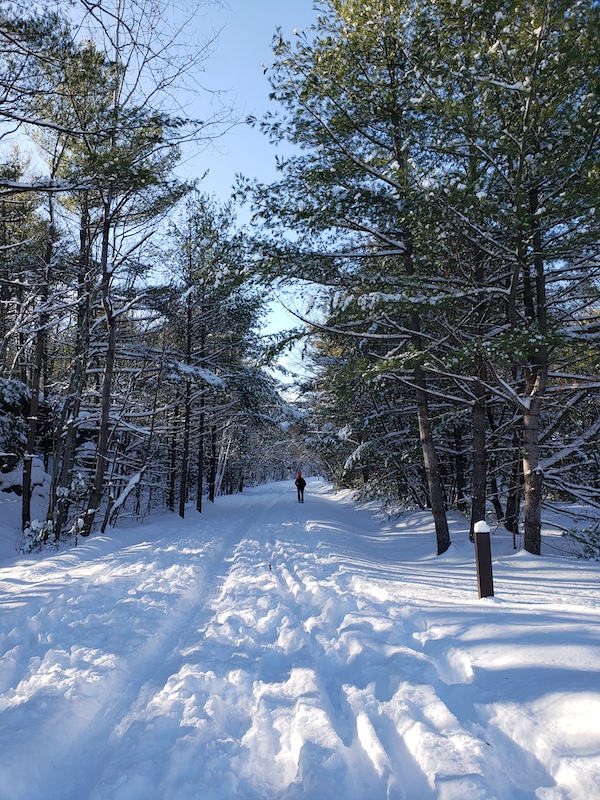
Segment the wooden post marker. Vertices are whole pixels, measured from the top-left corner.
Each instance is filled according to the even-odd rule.
[[[485,521],[479,521],[474,524],[475,552],[478,584],[479,598],[491,596],[494,596],[491,554],[490,529]]]

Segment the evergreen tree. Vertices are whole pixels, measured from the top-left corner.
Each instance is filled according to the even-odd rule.
[[[433,446],[435,427],[430,403],[442,396],[446,405],[473,407],[473,516],[484,515],[487,477],[486,418],[503,404],[509,404],[522,450],[525,497],[525,548],[539,553],[543,460],[540,456],[540,414],[555,396],[593,392],[596,382],[567,368],[564,356],[576,342],[592,341],[596,323],[590,315],[597,298],[598,231],[594,213],[598,192],[598,5],[586,3],[553,2],[516,4],[432,2],[324,2],[315,30],[299,36],[294,46],[277,37],[271,79],[273,94],[285,113],[266,117],[260,124],[273,139],[286,138],[301,150],[280,165],[285,177],[276,185],[252,187],[256,210],[276,231],[285,225],[298,239],[286,248],[272,246],[272,270],[291,272],[343,293],[345,306],[355,314],[338,332],[388,344],[384,369],[415,391],[424,462],[438,533],[438,552],[446,548],[439,457]],[[364,270],[376,258],[380,269]]]
[[[201,511],[205,485],[213,502],[227,471],[230,483],[241,483],[242,477],[234,479],[233,455],[237,451],[239,459],[244,460],[242,442],[249,419],[258,413],[257,398],[270,393],[260,367],[261,349],[257,340],[264,304],[262,296],[251,280],[251,247],[246,235],[236,228],[232,204],[220,206],[209,197],[195,192],[186,202],[181,214],[170,224],[167,239],[169,246],[164,258],[174,276],[171,292],[173,299],[169,313],[170,342],[169,355],[172,360],[173,390],[172,407],[178,409],[182,419],[174,419],[179,428],[181,459],[179,470],[179,513],[183,517],[190,484],[191,466],[196,461],[196,508]]]
[[[30,281],[35,300],[22,297],[22,287],[10,308],[29,325],[8,329],[3,353],[16,352],[32,369],[20,375],[31,391],[23,512],[24,526],[29,522],[28,466],[44,435],[37,421],[40,398],[53,396],[56,408],[50,508],[42,539],[52,530],[58,538],[66,522],[72,495],[80,507],[85,495],[77,471],[91,472],[82,533],[87,536],[106,493],[106,483],[125,471],[125,455],[135,437],[124,410],[140,382],[132,379],[131,360],[143,350],[138,343],[132,349],[134,318],[143,319],[143,292],[136,293],[142,273],[149,268],[142,248],[190,186],[176,178],[173,171],[183,142],[210,139],[227,113],[220,110],[200,123],[168,112],[166,102],[188,76],[196,71],[213,46],[209,38],[188,52],[170,25],[161,3],[138,2],[129,6],[104,4],[66,8],[73,23],[58,13],[21,16],[4,6],[0,15],[0,74],[4,90],[0,108],[1,135],[27,123],[22,133],[31,135],[47,165],[46,174],[34,179],[6,168],[0,178],[5,203],[44,196],[47,210],[43,252],[36,254],[39,280]],[[49,348],[51,331],[59,333],[55,359]],[[94,458],[77,456],[88,443],[94,446]],[[8,280],[2,291],[8,301],[10,293]],[[31,227],[23,236],[33,242]],[[58,233],[62,236],[59,264]],[[18,279],[13,285],[28,286]]]

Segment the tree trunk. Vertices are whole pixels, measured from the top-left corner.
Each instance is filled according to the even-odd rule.
[[[450,547],[450,539],[446,515],[446,510],[438,459],[433,439],[425,374],[418,364],[413,371],[413,378],[416,395],[417,418],[425,472],[431,508],[435,525],[438,555],[443,553]],[[412,343],[416,350],[421,351],[422,347],[421,328],[419,314],[415,311],[411,311],[409,323],[412,333]],[[414,268],[412,260],[412,244],[408,235],[405,240],[404,265],[405,272],[409,276],[414,275]]]
[[[541,529],[542,487],[543,477],[539,465],[539,420],[540,398],[535,397],[531,399],[529,412],[523,415],[523,450],[524,500],[524,510],[525,514],[524,527],[524,549],[528,552],[538,555],[541,553]]]
[[[198,458],[197,490],[196,495],[196,509],[200,514],[202,511],[204,472],[204,454],[205,432],[205,406],[206,402],[205,391],[204,388],[201,393],[200,400],[199,433]],[[202,365],[206,356],[206,326],[204,321],[202,321],[200,331],[200,356]],[[203,318],[206,312],[206,309],[203,298],[202,310]]]
[[[216,424],[213,423],[211,427],[211,454],[209,480],[209,500],[214,503],[215,499],[215,495],[217,471],[218,456],[217,451],[217,429]]]
[[[68,516],[69,508],[72,501],[69,493],[75,456],[77,429],[77,424],[85,381],[85,376],[89,350],[90,331],[89,327],[90,307],[89,282],[90,241],[89,214],[87,202],[87,193],[83,192],[82,203],[83,203],[80,222],[80,243],[77,297],[78,301],[75,351],[68,392],[61,413],[60,421],[57,427],[49,510],[48,514],[53,520],[55,541],[59,541]]]
[[[489,489],[489,499],[493,506],[497,522],[502,523],[505,519],[504,511],[502,507],[500,487],[498,481],[498,457],[494,450],[497,445],[498,438],[497,433],[497,425],[490,405],[486,402],[486,410],[488,423],[491,434],[490,442],[488,444],[488,449],[490,449],[490,458],[488,463],[487,470]]]
[[[188,480],[190,437],[191,411],[191,382],[189,378],[186,380],[183,440],[183,445],[180,490],[179,509],[179,514],[183,519],[185,515],[185,507],[188,497]],[[192,305],[191,294],[188,292],[186,303],[186,365],[191,366],[192,340]]]
[[[198,457],[197,489],[196,500],[196,508],[198,512],[202,513],[203,486],[204,470],[204,451],[205,429],[205,397],[203,391],[200,400],[199,434]]]
[[[490,489],[490,501],[494,509],[497,522],[501,523],[504,518],[504,514],[500,500],[498,483],[495,472],[495,463],[492,459],[492,466],[491,473],[489,477]]]
[[[101,259],[102,277],[102,301],[108,332],[107,346],[105,356],[105,366],[101,390],[100,422],[97,449],[95,474],[81,535],[89,536],[102,499],[104,478],[107,465],[110,434],[110,422],[111,400],[116,353],[117,331],[117,322],[113,313],[111,291],[112,271],[109,267],[109,249],[111,222],[112,186],[108,191],[104,206]]]
[[[42,309],[39,318],[36,335],[30,391],[31,395],[28,417],[28,430],[26,447],[23,464],[22,523],[23,531],[31,525],[32,470],[35,451],[38,426],[40,391],[45,348],[46,327],[48,320],[48,313]],[[40,295],[41,308],[45,309],[48,297],[50,273],[54,240],[54,212],[52,196],[49,200],[49,222],[46,243],[44,278]]]
[[[176,406],[173,413],[173,419],[170,446],[169,490],[167,501],[167,506],[171,511],[175,511],[175,495],[176,473],[177,432],[177,428],[179,413],[179,408]]]
[[[30,391],[31,395],[28,417],[28,431],[26,449],[23,462],[22,523],[23,532],[31,524],[32,470],[32,466],[35,450],[39,405],[41,368],[43,345],[43,330],[37,331]]]
[[[486,510],[487,465],[486,442],[486,396],[485,389],[480,383],[476,382],[474,388],[477,398],[473,406],[472,416],[473,434],[473,460],[472,483],[472,495],[470,529],[470,539],[474,542],[474,525],[479,521],[485,520]]]
[[[514,431],[513,438],[513,460],[511,472],[506,505],[505,526],[513,535],[513,548],[517,549],[517,537],[519,533],[519,524],[521,493],[522,475],[521,434],[521,422],[519,419],[519,427]]]
[[[461,425],[454,425],[454,435],[456,486],[455,498],[456,506],[461,512],[465,512],[468,506],[468,502],[465,496],[466,481],[465,478],[465,457],[463,443],[463,430]]]
[[[428,488],[436,533],[438,555],[446,551],[450,545],[450,540],[441,478],[437,456],[432,434],[425,374],[418,364],[413,371],[416,399],[419,433]],[[400,163],[404,179],[408,173],[406,168],[408,157],[404,149],[405,133],[402,118],[403,111],[401,104],[397,102],[399,86],[396,77],[396,70],[394,66],[388,71],[390,95],[393,99],[391,116],[396,157]],[[415,273],[413,258],[413,241],[409,230],[397,231],[398,237],[402,240],[404,248],[402,258],[404,272],[410,279]],[[421,324],[418,312],[414,309],[409,316],[412,346],[418,351],[422,351]]]
[[[445,552],[450,546],[450,540],[438,460],[433,440],[425,380],[421,367],[415,367],[413,373],[416,393],[417,416],[427,485],[436,532],[437,546],[437,554],[439,555]]]
[[[182,454],[179,503],[179,516],[185,518],[185,507],[187,499],[188,487],[188,474],[190,434],[191,404],[191,385],[190,380],[186,381],[184,418],[183,433]]]
[[[539,466],[539,420],[542,399],[546,390],[548,379],[548,356],[546,343],[541,343],[535,352],[530,354],[530,364],[527,368],[526,384],[528,395],[528,407],[523,415],[523,465],[525,498],[524,503],[524,547],[526,551],[538,555],[541,551],[541,519],[543,475]],[[542,252],[542,240],[538,213],[539,203],[539,193],[537,187],[533,187],[528,190],[529,210],[529,223],[533,253],[535,305],[532,315],[543,338],[547,333],[547,318],[544,264]]]
[[[100,532],[104,535],[110,519],[113,506],[119,494],[119,483],[116,479],[118,475],[117,469],[120,446],[120,443],[117,443],[117,447],[114,454],[111,471],[107,482],[108,486],[108,499]]]

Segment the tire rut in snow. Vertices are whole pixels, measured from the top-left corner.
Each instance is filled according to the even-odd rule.
[[[462,653],[455,653],[443,664],[425,654],[414,636],[414,628],[410,610],[390,600],[385,588],[378,584],[375,570],[373,583],[348,578],[334,556],[322,557],[317,565],[300,547],[282,563],[281,577],[286,589],[293,595],[303,627],[310,635],[310,647],[332,707],[346,711],[346,728],[355,736],[349,747],[347,735],[343,737],[350,775],[360,760],[359,746],[370,762],[371,770],[359,767],[360,778],[376,775],[368,792],[361,790],[355,773],[349,796],[428,798],[490,797],[484,778],[489,745],[470,729],[466,731],[444,702],[446,683],[467,683],[469,668]],[[449,762],[456,766],[449,775],[442,767]]]
[[[219,537],[205,553],[201,568],[206,577],[196,582],[195,594],[179,614],[175,608],[167,620],[168,630],[165,636],[153,645],[151,652],[130,662],[120,697],[104,704],[84,733],[79,744],[72,747],[63,763],[81,762],[80,778],[73,779],[54,793],[55,800],[81,800],[80,785],[90,785],[89,799],[126,797],[151,797],[170,798],[186,797],[188,789],[193,797],[197,797],[197,783],[193,782],[191,789],[181,788],[179,778],[172,778],[170,771],[174,766],[168,754],[173,752],[173,763],[186,756],[188,722],[186,703],[178,703],[179,680],[189,684],[190,665],[201,650],[206,629],[213,616],[211,606],[222,593],[228,574],[235,564],[240,532],[249,527],[263,528],[262,520],[276,500],[247,504],[239,516],[218,525]]]
[[[306,633],[311,662],[318,668],[323,706],[330,713],[330,722],[338,734],[341,742],[341,755],[346,764],[346,796],[355,798],[372,797],[425,799],[433,796],[424,776],[399,735],[394,724],[380,711],[380,698],[392,695],[400,680],[399,675],[422,673],[424,666],[418,655],[407,648],[392,648],[389,643],[391,625],[383,618],[379,618],[337,580],[337,566],[327,578],[323,563],[312,569],[310,556],[298,549],[295,559],[281,565],[280,576],[285,589],[296,599],[298,623]],[[336,795],[337,776],[331,775],[331,797]],[[314,765],[308,764],[305,772],[308,776]],[[321,579],[316,581],[315,572],[321,573]]]
[[[129,718],[127,730],[123,730],[121,744],[129,759],[134,751],[137,767],[134,774],[118,761],[106,772],[92,800],[104,800],[118,791],[126,771],[130,790],[145,791],[153,787],[157,797],[188,798],[201,786],[207,797],[233,797],[324,798],[338,796],[343,785],[346,798],[399,798],[406,796],[392,773],[390,759],[376,729],[382,727],[369,719],[372,711],[353,696],[350,701],[341,662],[333,643],[321,636],[313,624],[324,603],[339,614],[354,609],[352,603],[323,588],[315,580],[302,583],[293,577],[292,568],[282,557],[281,546],[262,543],[251,535],[257,531],[254,524],[235,551],[219,592],[196,639],[185,648],[180,669]],[[420,786],[425,783],[412,764],[413,777],[407,783]],[[268,539],[272,532],[267,525],[261,536]],[[160,761],[153,761],[153,754],[163,752]],[[391,758],[398,761],[397,742]]]
[[[165,568],[165,556],[161,546],[157,547],[153,557],[139,572],[138,585],[135,580],[124,597],[111,606],[98,609],[97,615],[81,616],[89,635],[96,637],[102,635],[103,647],[107,645],[111,630],[117,639],[125,638],[122,631],[115,631],[116,619],[127,617],[131,625],[130,644],[125,652],[115,658],[113,667],[105,678],[103,690],[97,690],[88,698],[73,704],[73,715],[81,719],[75,724],[66,724],[72,738],[65,737],[59,752],[53,757],[52,788],[44,787],[43,797],[58,800],[81,800],[83,786],[94,787],[107,767],[118,755],[120,736],[128,723],[165,682],[181,662],[181,649],[198,628],[198,617],[202,612],[197,603],[222,577],[218,569],[210,569],[211,564],[224,567],[227,554],[226,537],[199,544],[195,541],[170,542],[167,548],[173,553],[173,567]],[[111,569],[107,569],[102,579],[104,587],[128,572],[128,568],[113,564]],[[103,626],[107,632],[100,634],[95,631]]]

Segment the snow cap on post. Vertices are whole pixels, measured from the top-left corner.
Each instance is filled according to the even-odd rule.
[[[477,575],[479,598],[491,596],[494,596],[490,537],[489,533],[490,529],[485,521],[482,520],[475,523],[474,528],[475,538],[475,551]]]

